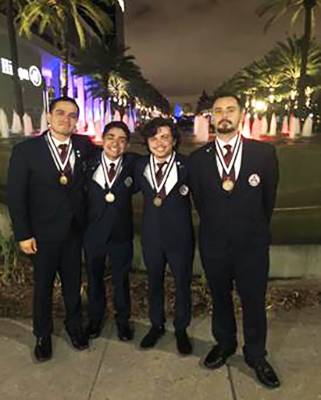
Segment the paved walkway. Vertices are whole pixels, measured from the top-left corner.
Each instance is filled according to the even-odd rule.
[[[270,360],[279,374],[282,384],[281,388],[274,390],[265,389],[257,382],[253,373],[244,363],[240,352],[231,358],[228,365],[216,371],[210,371],[200,366],[200,360],[206,353],[212,344],[208,318],[195,319],[190,329],[194,342],[194,355],[187,357],[177,355],[172,327],[168,323],[168,330],[155,349],[141,352],[138,347],[139,341],[148,328],[147,321],[135,321],[136,338],[132,344],[120,342],[117,338],[114,324],[110,323],[105,327],[102,337],[94,341],[89,351],[79,352],[72,349],[60,322],[56,325],[53,343],[54,357],[48,362],[38,365],[32,358],[34,342],[31,332],[31,321],[0,319],[0,400],[164,400],[239,400],[321,400],[321,308],[311,308],[298,311],[282,312],[270,317],[269,347],[271,355]]]

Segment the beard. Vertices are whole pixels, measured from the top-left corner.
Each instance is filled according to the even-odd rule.
[[[231,121],[225,120],[227,121],[221,121],[219,125],[217,126],[216,131],[221,134],[228,134],[233,133],[236,129],[235,125],[234,127]]]

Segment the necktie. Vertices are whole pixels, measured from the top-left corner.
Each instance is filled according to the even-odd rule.
[[[226,150],[226,154],[224,156],[224,160],[227,167],[228,167],[230,163],[233,156],[232,150],[232,146],[228,144],[223,146]],[[234,182],[235,182],[235,174],[234,165],[227,176],[226,172],[223,168],[223,175],[222,177],[223,181],[227,179],[228,178]]]
[[[68,145],[66,144],[60,144],[58,147],[60,151],[60,158],[63,163],[66,159],[68,151]],[[64,172],[65,175],[71,177],[72,175],[72,169],[70,164],[70,160],[68,160],[68,161],[63,172]]]
[[[164,175],[163,172],[163,168],[167,162],[163,162],[161,163],[157,163],[158,170],[157,171],[155,176],[156,178],[157,185],[160,185],[162,181]],[[164,184],[158,195],[162,200],[166,197],[166,193],[165,184]]]
[[[110,182],[114,179],[116,172],[115,167],[115,163],[110,163],[110,165],[108,171],[108,177]]]

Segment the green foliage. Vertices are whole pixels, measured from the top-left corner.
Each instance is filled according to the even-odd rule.
[[[16,243],[13,236],[8,239],[3,236],[0,231],[0,263],[2,263],[2,267],[0,269],[0,279],[2,283],[7,284],[13,281],[16,275],[17,269],[17,259],[18,251]]]
[[[294,26],[307,8],[312,10],[314,16],[316,7],[321,7],[321,0],[264,0],[261,5],[257,8],[256,12],[259,17],[267,17],[267,19],[264,30],[266,31],[277,21],[282,17],[288,14],[291,14],[291,26]]]
[[[66,37],[67,31],[75,32],[78,39],[80,47],[84,48],[86,44],[86,33],[96,37],[96,30],[103,36],[112,29],[112,23],[107,13],[104,13],[100,7],[90,0],[28,0],[26,5],[21,8],[17,16],[17,20],[19,27],[19,34],[24,34],[29,38],[32,33],[32,28],[36,28],[41,35],[45,33],[49,34],[58,48],[66,44]],[[102,0],[106,5],[110,5],[112,1]],[[91,23],[94,25],[96,29],[93,29]]]
[[[290,37],[284,42],[278,42],[272,50],[262,58],[253,62],[234,75],[232,78],[223,83],[216,91],[230,91],[239,93],[254,94],[257,96],[267,97],[273,89],[274,95],[279,96],[280,100],[289,98],[291,90],[297,89],[298,82],[300,75],[302,40],[296,37]],[[307,84],[316,90],[321,86],[321,48],[314,40],[309,48],[307,67]]]

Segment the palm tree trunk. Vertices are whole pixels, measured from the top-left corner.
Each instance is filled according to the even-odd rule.
[[[62,96],[68,96],[68,83],[69,85],[68,78],[68,74],[69,54],[68,31],[68,17],[65,22],[65,29],[62,40],[62,63],[63,61],[62,69],[62,73],[63,85],[61,89],[61,92]]]
[[[312,21],[312,11],[316,4],[316,0],[304,0],[305,14],[305,18],[304,33],[301,44],[301,61],[300,76],[298,84],[298,107],[300,116],[304,118],[305,111],[304,113],[305,105],[305,91],[307,84],[307,70],[308,58],[310,46],[311,37]]]
[[[61,89],[61,92],[62,96],[68,96],[68,73],[69,53],[69,49],[67,44],[65,44],[65,48],[63,49],[62,60],[62,75],[63,85]]]
[[[14,92],[14,97],[15,109],[19,116],[22,117],[24,113],[23,98],[20,77],[19,79],[18,72],[19,63],[18,58],[18,52],[16,35],[14,23],[13,0],[6,0],[6,9],[7,25],[9,42],[11,57],[13,73],[12,80],[13,78]]]

